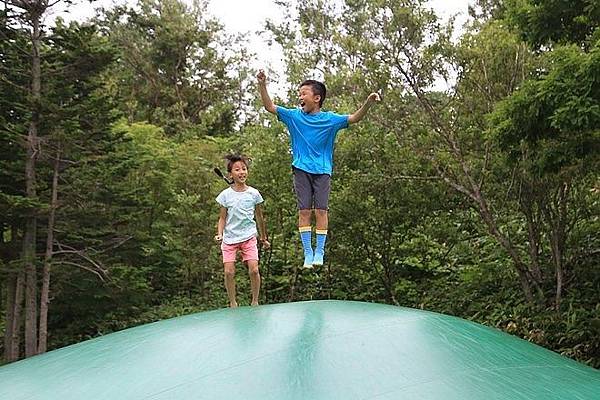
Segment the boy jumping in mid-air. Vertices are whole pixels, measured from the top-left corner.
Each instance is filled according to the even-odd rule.
[[[333,153],[335,138],[338,131],[362,120],[371,106],[380,100],[378,93],[371,93],[364,104],[357,111],[350,115],[341,115],[331,112],[322,112],[321,108],[326,96],[326,87],[321,81],[305,80],[299,87],[299,108],[291,109],[275,105],[269,96],[266,85],[266,75],[262,69],[257,76],[259,90],[262,102],[266,110],[275,115],[287,126],[290,134],[293,157],[292,162],[294,185],[299,213],[299,231],[304,250],[304,268],[310,268],[314,265],[323,265],[325,244],[328,226],[328,203],[333,162]],[[311,222],[312,208],[315,208],[316,224],[316,250],[312,249],[312,231]]]
[[[259,257],[257,242],[257,227],[254,218],[255,212],[260,234],[260,241],[265,250],[270,247],[267,237],[265,221],[261,204],[264,200],[258,190],[246,184],[248,173],[248,158],[238,155],[229,155],[227,166],[229,177],[233,182],[230,187],[222,191],[216,199],[220,206],[220,213],[215,240],[221,244],[224,268],[224,279],[230,307],[237,307],[235,280],[235,264],[237,252],[241,252],[242,260],[247,263],[251,284],[251,306],[258,306],[260,286]]]

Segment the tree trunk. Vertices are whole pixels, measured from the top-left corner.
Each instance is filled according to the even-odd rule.
[[[14,323],[15,307],[16,305],[15,298],[17,283],[17,276],[13,274],[10,274],[6,281],[6,310],[5,321],[4,344],[4,360],[7,362],[15,361],[18,357],[13,354],[13,333],[16,328]]]
[[[25,351],[26,357],[35,355],[37,351],[37,273],[35,263],[35,239],[36,225],[35,216],[29,218],[27,223],[24,241],[24,254],[26,281],[25,282],[25,305],[26,309],[25,322]]]
[[[542,283],[542,275],[539,262],[540,246],[540,235],[539,218],[535,217],[532,204],[535,199],[529,198],[521,202],[521,212],[525,215],[528,233],[528,250],[531,262],[530,262],[532,274],[534,278],[538,283]]]
[[[22,301],[22,272],[9,271],[6,280],[6,297],[4,343],[4,353],[3,357],[6,362],[11,362],[19,359],[19,343],[21,328],[20,324]],[[21,256],[17,250],[16,244],[20,241],[17,227],[14,224],[11,228],[11,242],[5,243],[6,252],[3,256],[7,262],[16,260]]]
[[[556,310],[560,310],[564,280],[564,252],[567,234],[567,206],[570,188],[569,183],[563,183],[558,191],[554,206],[551,202],[544,210],[550,230],[549,236],[552,259],[555,268],[556,282],[554,305]]]
[[[36,163],[38,142],[39,112],[41,96],[41,77],[40,44],[41,37],[40,24],[40,10],[30,10],[32,29],[32,60],[31,83],[32,112],[27,139],[27,157],[25,166],[27,199],[36,200]],[[35,210],[31,210],[26,222],[26,227],[23,244],[23,254],[26,276],[25,301],[26,307],[25,330],[25,354],[27,358],[37,353],[37,284],[36,261],[36,241],[37,219]]]
[[[479,200],[478,203],[481,217],[488,227],[490,233],[507,252],[511,259],[519,277],[520,283],[526,299],[530,303],[534,304],[534,297],[531,289],[532,283],[537,289],[537,284],[531,280],[529,271],[519,256],[515,247],[509,239],[509,238],[502,234],[499,230],[495,220],[487,205],[486,199],[478,195]]]
[[[388,296],[388,300],[391,304],[400,305],[395,296],[394,287],[395,277],[392,268],[392,264],[389,257],[391,245],[390,246],[392,233],[390,229],[390,225],[385,223],[379,226],[379,231],[383,233],[382,238],[382,247],[380,248],[382,271],[382,278],[384,286]],[[385,199],[385,204],[388,204],[387,199]]]
[[[48,337],[47,322],[49,297],[50,287],[50,272],[53,254],[53,244],[54,240],[53,236],[56,211],[58,204],[58,187],[59,169],[61,153],[61,147],[59,142],[56,158],[54,164],[52,187],[51,203],[48,221],[46,248],[42,277],[42,286],[40,298],[39,340],[38,341],[38,354],[47,352],[47,335]]]
[[[21,320],[23,297],[23,272],[18,273],[9,279],[7,294],[7,308],[5,338],[4,358],[6,362],[18,361],[20,354]]]
[[[14,297],[16,286],[16,277],[13,275],[9,275],[6,280],[6,305],[5,320],[4,343],[4,350],[3,359],[7,362],[13,361],[13,357],[11,353],[12,345],[11,338],[12,340],[12,333],[14,329],[13,325],[14,303]]]

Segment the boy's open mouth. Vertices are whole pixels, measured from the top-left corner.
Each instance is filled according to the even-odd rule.
[[[304,108],[305,104],[305,102],[304,101],[300,101],[300,103],[299,103],[301,108]]]

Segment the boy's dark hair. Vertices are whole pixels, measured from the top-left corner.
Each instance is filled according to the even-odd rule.
[[[247,169],[249,166],[249,158],[243,155],[237,154],[231,154],[224,156],[227,161],[227,172],[231,172],[233,164],[236,162],[241,161],[245,164]]]
[[[300,84],[300,88],[304,86],[310,86],[313,93],[320,96],[319,107],[322,107],[324,101],[326,97],[326,88],[325,84],[319,81],[308,79],[310,80],[306,80]]]

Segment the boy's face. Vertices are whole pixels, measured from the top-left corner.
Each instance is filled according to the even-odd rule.
[[[230,177],[234,180],[234,183],[242,184],[245,183],[246,179],[247,179],[248,171],[246,164],[242,161],[237,161],[232,165],[231,169],[231,172],[229,173]]]
[[[304,112],[309,113],[316,111],[320,109],[319,103],[322,96],[314,94],[311,86],[306,85],[299,88],[299,103],[301,107]]]

